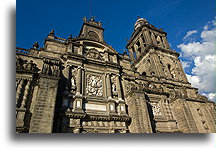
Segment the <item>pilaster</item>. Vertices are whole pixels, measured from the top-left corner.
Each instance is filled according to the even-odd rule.
[[[53,123],[54,113],[56,98],[58,83],[58,77],[40,76],[39,80],[37,97],[36,100],[34,109],[32,115],[29,132],[32,133],[51,133],[52,131]]]

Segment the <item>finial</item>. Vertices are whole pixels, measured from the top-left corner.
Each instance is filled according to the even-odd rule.
[[[87,22],[87,18],[85,16],[83,19],[84,22]]]
[[[68,39],[72,39],[72,35],[71,33],[68,37]]]
[[[95,21],[95,17],[93,16],[92,15],[90,20],[92,21]]]
[[[39,48],[39,45],[37,41],[33,44],[33,48]]]
[[[54,36],[54,29],[52,29],[50,33],[49,34],[49,35]]]
[[[122,49],[124,50],[123,55],[126,55],[127,53],[126,49]]]
[[[100,21],[98,22],[99,26],[102,26],[102,22]]]
[[[140,19],[140,16],[137,16],[137,19]]]
[[[163,31],[163,28],[158,29],[161,31]]]

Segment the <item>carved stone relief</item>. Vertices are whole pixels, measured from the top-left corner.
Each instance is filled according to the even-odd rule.
[[[42,74],[54,76],[57,76],[58,77],[60,73],[60,61],[56,60],[52,60],[47,58],[47,59],[42,60],[44,61],[42,72]]]
[[[34,72],[35,73],[39,71],[39,70],[36,64],[31,60],[29,61],[21,59],[23,58],[17,57],[16,58],[16,70],[19,71]]]
[[[150,103],[152,107],[153,114],[156,116],[162,116],[160,104],[158,103],[152,103],[154,102]]]
[[[87,57],[101,60],[104,60],[102,56],[98,50],[94,48],[91,48],[90,50],[89,48],[86,54]]]
[[[86,93],[90,96],[95,96],[99,97],[103,96],[102,81],[102,80],[101,76],[91,75],[92,74],[87,74],[87,80]]]

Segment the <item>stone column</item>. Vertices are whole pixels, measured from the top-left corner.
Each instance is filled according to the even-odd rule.
[[[105,52],[104,57],[105,61],[109,61],[109,56],[108,52]]]
[[[143,34],[146,38],[147,43],[152,44],[152,40],[148,30],[143,33]]]
[[[80,45],[81,44],[79,48],[78,49],[78,54],[81,54],[82,56],[83,50],[83,41],[80,41]]]
[[[166,36],[165,36],[163,37],[162,38],[163,44],[168,50],[170,48],[168,43],[167,40]]]
[[[26,108],[26,102],[28,98],[29,91],[31,82],[31,80],[27,80],[27,83],[25,88],[24,93],[23,99],[21,104],[21,108]]]
[[[70,53],[72,53],[73,46],[71,42],[68,46],[67,52]]]
[[[117,75],[116,80],[116,86],[118,94],[118,99],[121,100],[122,100],[122,93],[121,84],[120,75]]]
[[[20,81],[20,85],[19,83],[16,94],[16,106],[18,102],[18,101],[20,97],[20,93],[21,93],[23,87],[24,81],[22,78]]]
[[[113,58],[113,62],[116,63],[118,63],[117,57],[116,53]]]
[[[83,108],[82,110],[83,104],[83,96],[82,98],[83,92],[83,86],[84,80],[83,82],[84,76],[83,72],[82,68],[83,69],[82,67],[78,67],[77,76],[77,80],[76,84],[77,88],[75,97],[73,103],[73,110],[72,110],[73,112],[84,113]]]
[[[155,39],[155,34],[153,33],[152,32],[151,37],[153,44],[157,45],[156,38]]]
[[[145,51],[144,50],[145,46],[144,48],[144,43],[142,39],[143,38],[139,38],[140,45],[141,47],[141,51]]]
[[[137,58],[141,55],[140,54],[138,51],[138,47],[135,43],[134,48]]]
[[[77,80],[76,84],[77,86],[76,95],[81,95],[82,85],[82,67],[78,67],[77,74]]]
[[[129,52],[131,62],[132,61],[134,60],[134,56],[133,51],[130,47],[128,50]]]
[[[106,77],[107,91],[107,95],[108,99],[112,99],[112,92],[111,83],[110,74],[107,74]]]
[[[84,83],[85,85],[85,70],[84,68],[81,72],[82,77],[81,80],[81,94],[84,95],[85,89],[84,85],[85,87]]]

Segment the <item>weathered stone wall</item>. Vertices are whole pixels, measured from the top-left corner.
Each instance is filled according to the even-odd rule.
[[[88,21],[84,17],[84,22],[79,37],[73,38],[71,34],[68,39],[56,37],[53,29],[45,40],[45,46],[39,49],[37,41],[31,49],[17,48],[16,75],[16,132],[45,133],[57,132],[74,133],[151,133],[171,132],[194,133],[208,133],[215,132],[215,104],[208,101],[206,97],[199,95],[197,89],[190,86],[178,58],[179,54],[170,48],[167,41],[166,32],[151,25],[144,19],[138,19],[135,25],[135,29],[127,45],[130,57],[125,50],[123,54],[119,53],[103,40],[103,31],[102,24],[92,19]]]
[[[38,87],[39,87],[35,104],[33,112],[31,121],[29,133],[51,133],[52,131],[55,105],[56,100],[56,96],[58,84],[58,79],[54,79],[45,77],[41,77],[39,80],[39,84]]]

